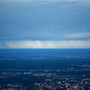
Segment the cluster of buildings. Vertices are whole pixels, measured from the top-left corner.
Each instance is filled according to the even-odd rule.
[[[85,75],[77,76],[79,75],[62,74],[64,75],[59,74],[62,72],[58,72],[61,70],[51,71],[53,70],[38,70],[40,71],[35,70],[25,71],[22,70],[18,71],[20,70],[16,71],[10,70],[9,72],[8,69],[5,73],[5,71],[1,72],[0,73],[0,90],[90,90],[90,77],[89,77]],[[8,83],[9,78],[10,79],[13,79],[11,80],[12,82],[13,83]],[[7,83],[1,83],[1,81],[5,80],[3,81],[5,81],[6,79]],[[19,81],[18,78],[16,81],[15,78],[16,79],[18,76],[20,79]],[[25,83],[31,83],[26,85],[26,86],[24,85]],[[31,85],[31,86],[28,85],[32,84]],[[17,82],[14,82],[15,79],[15,81]],[[67,70],[68,72],[68,69]]]
[[[90,90],[90,79],[86,78],[88,79],[83,79],[80,81],[79,81],[72,79],[60,81],[55,81],[57,80],[53,81],[50,79],[47,80],[43,83],[36,83],[34,84],[38,87],[37,90]]]

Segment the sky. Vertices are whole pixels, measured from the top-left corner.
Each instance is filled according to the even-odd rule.
[[[0,0],[0,49],[13,49],[32,48],[58,48],[62,49],[74,48],[85,48],[90,49],[90,0]]]

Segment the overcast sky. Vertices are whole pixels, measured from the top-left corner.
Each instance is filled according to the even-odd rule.
[[[90,48],[90,0],[0,0],[0,46],[1,50],[3,48]]]

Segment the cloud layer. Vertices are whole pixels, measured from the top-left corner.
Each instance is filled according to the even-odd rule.
[[[90,3],[90,0],[0,0],[0,1],[5,2],[75,2],[86,3]]]
[[[77,48],[90,48],[90,40],[71,40],[67,41],[10,41],[4,42],[4,46],[3,43],[0,43],[1,47],[0,45],[0,48],[4,48],[17,49],[22,49],[26,48],[24,49],[29,48],[58,48],[62,49],[66,48],[64,49]]]

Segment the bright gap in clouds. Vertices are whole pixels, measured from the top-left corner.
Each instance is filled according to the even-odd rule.
[[[75,34],[74,32],[74,34],[70,34],[66,35],[67,37],[74,38],[85,38],[89,37],[90,39],[90,33],[89,32],[87,33],[79,33]]]
[[[77,48],[90,48],[90,40],[72,40],[68,41],[10,41],[4,42],[4,45],[1,45],[0,48],[4,48],[15,49],[20,49],[33,48],[49,48],[47,49],[52,48],[57,48],[62,49],[66,48],[64,49]],[[3,44],[2,42],[1,44]]]

